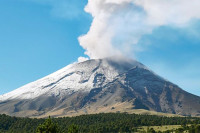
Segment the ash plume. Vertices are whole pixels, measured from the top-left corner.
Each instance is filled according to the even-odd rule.
[[[92,14],[93,20],[90,29],[87,34],[80,36],[79,39],[80,45],[86,50],[85,54],[89,56],[91,59],[102,58],[109,56],[118,55],[132,55],[136,51],[140,50],[140,48],[137,44],[141,37],[146,34],[150,34],[156,28],[160,26],[174,26],[183,27],[187,25],[192,19],[200,19],[200,1],[198,0],[88,0],[88,3],[85,8],[85,12]]]

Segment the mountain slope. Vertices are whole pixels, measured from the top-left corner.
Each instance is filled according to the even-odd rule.
[[[50,75],[39,80],[26,85],[9,93],[0,96],[0,113],[5,113],[10,115],[23,116],[39,117],[51,115],[56,116],[76,115],[89,113],[112,112],[133,112],[134,109],[144,109],[154,111],[184,115],[200,115],[200,98],[184,91],[176,85],[173,84],[152,72],[142,64],[136,61],[119,57],[117,58],[109,58],[94,60],[89,60],[84,62],[72,64]]]

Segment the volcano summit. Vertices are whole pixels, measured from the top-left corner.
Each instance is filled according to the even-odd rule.
[[[131,112],[136,109],[142,109],[159,112],[168,113],[191,116],[196,116],[200,115],[200,98],[183,90],[176,85],[157,75],[142,64],[134,60],[123,58],[125,57],[113,58],[95,59],[89,60],[84,62],[71,64],[60,70],[52,74],[34,82],[28,84],[9,93],[0,96],[0,113],[3,113],[16,116],[38,117],[53,116],[70,116],[83,114],[115,112]]]

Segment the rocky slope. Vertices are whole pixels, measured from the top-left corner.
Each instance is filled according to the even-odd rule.
[[[44,117],[49,115],[54,116],[68,116],[92,113],[109,112],[128,112],[133,113],[135,109],[143,109],[153,111],[185,115],[191,115],[196,116],[200,115],[200,97],[187,93],[176,85],[162,78],[154,73],[142,64],[136,61],[119,57],[117,58],[109,58],[93,60],[89,60],[84,62],[72,64],[54,73],[39,80],[26,85],[9,93],[0,96],[0,113],[4,113],[17,116],[40,117]]]

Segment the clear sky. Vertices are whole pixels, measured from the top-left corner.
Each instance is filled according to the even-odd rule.
[[[84,56],[84,49],[79,44],[77,38],[81,35],[87,33],[90,27],[93,18],[83,10],[85,5],[87,4],[87,0],[40,0],[0,0],[0,94],[4,94],[30,82],[34,81],[47,75],[77,60],[77,57]],[[137,45],[142,47],[141,51],[130,55],[138,60],[166,79],[178,85],[185,90],[189,92],[200,96],[200,20],[196,19],[191,21],[189,25],[182,27],[162,26],[155,28],[151,34],[147,34],[142,36]]]

